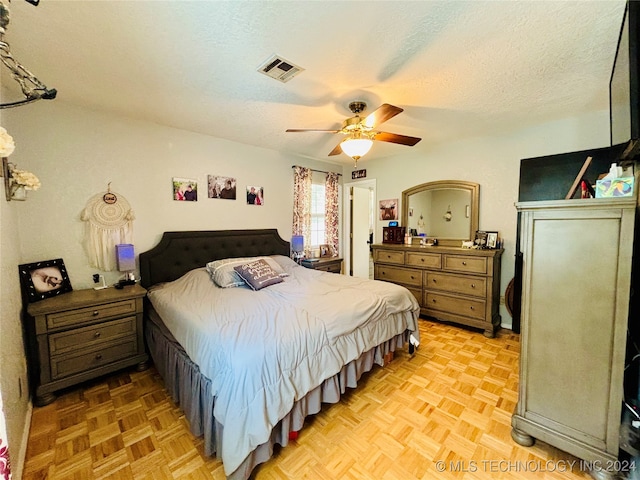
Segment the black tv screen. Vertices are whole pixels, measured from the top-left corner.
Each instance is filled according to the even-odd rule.
[[[640,138],[640,94],[639,90],[640,62],[638,55],[640,44],[640,1],[628,1],[626,5],[620,31],[617,49],[609,85],[610,115],[610,129],[611,145],[616,145]]]

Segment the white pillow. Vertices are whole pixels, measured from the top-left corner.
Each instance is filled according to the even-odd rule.
[[[283,277],[288,275],[276,261],[269,257],[255,257],[233,258],[218,260],[207,263],[206,268],[209,273],[212,280],[216,285],[222,288],[227,288],[241,286],[246,284],[234,269],[237,266],[261,259],[264,259],[279,276]]]

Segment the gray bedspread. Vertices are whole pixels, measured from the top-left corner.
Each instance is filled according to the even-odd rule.
[[[193,270],[177,280],[152,288],[147,295],[166,326],[206,377],[211,378],[215,398],[214,417],[224,426],[221,456],[227,476],[235,471],[253,449],[267,441],[273,428],[291,409],[294,403],[337,372],[346,364],[385,341],[407,330],[419,339],[417,323],[419,306],[412,294],[404,288],[390,283],[331,274],[303,268],[286,257],[276,256],[276,260],[289,275],[280,283],[255,292],[247,287],[219,288],[211,280],[205,268]]]

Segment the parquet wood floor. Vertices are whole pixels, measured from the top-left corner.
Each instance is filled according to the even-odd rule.
[[[254,480],[297,479],[393,480],[430,479],[528,479],[567,480],[590,477],[580,470],[580,462],[575,458],[539,441],[531,448],[521,447],[510,438],[510,420],[517,400],[519,335],[502,329],[494,340],[470,330],[420,319],[421,346],[412,358],[405,352],[397,352],[394,360],[383,368],[377,367],[362,379],[358,389],[347,393],[339,404],[326,406],[318,415],[308,418],[297,440],[278,450],[273,458],[254,472]],[[183,415],[164,390],[162,380],[153,367],[144,372],[126,371],[65,392],[51,405],[34,409],[23,475],[23,480],[184,479],[224,479],[221,462],[204,456],[201,441],[191,435]]]

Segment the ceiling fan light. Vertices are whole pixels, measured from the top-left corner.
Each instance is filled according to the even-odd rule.
[[[341,148],[343,152],[352,158],[357,160],[366,154],[370,150],[373,143],[372,139],[362,138],[347,138],[341,142]]]

